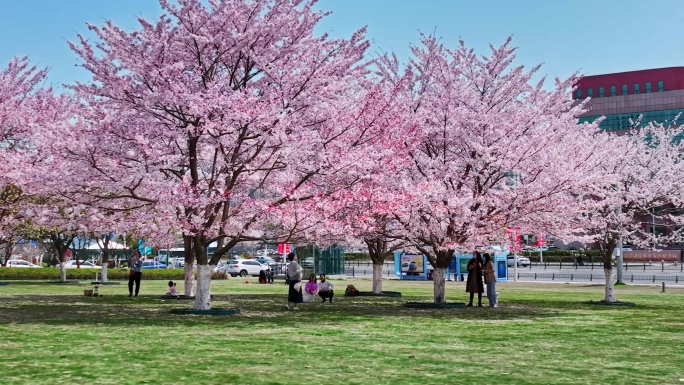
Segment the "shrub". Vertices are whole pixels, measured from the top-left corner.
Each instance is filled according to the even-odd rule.
[[[369,261],[370,259],[369,254],[365,252],[348,252],[350,253],[345,253],[344,256],[345,261]]]
[[[590,257],[595,262],[600,262],[602,257],[600,250],[584,250],[580,251],[574,250],[575,251],[567,250],[551,250],[543,252],[543,256],[544,262],[554,262],[575,263],[578,256],[582,256],[584,262],[586,263],[590,262]],[[539,251],[523,251],[521,254],[529,258],[531,262],[539,262],[540,258],[540,254]]]
[[[0,268],[0,279],[29,280],[59,280],[60,276],[60,268]],[[158,280],[184,280],[184,269],[145,269],[143,272],[143,279]],[[95,274],[101,271],[98,269],[66,269],[67,280],[95,280]],[[109,280],[127,280],[130,274],[128,269],[108,269],[107,274]],[[224,273],[212,273],[212,279],[226,279],[227,275]]]

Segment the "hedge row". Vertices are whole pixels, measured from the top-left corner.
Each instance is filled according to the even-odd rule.
[[[346,252],[345,254],[344,252],[344,257],[345,261],[369,261],[370,257],[368,253],[364,252]]]
[[[26,280],[30,279],[49,280],[60,280],[60,268],[0,268],[0,279],[7,279]],[[184,280],[184,269],[147,269],[143,271],[143,279],[176,280]],[[67,280],[94,280],[95,276],[99,269],[66,269]],[[127,269],[108,269],[107,274],[109,280],[127,280],[130,274]],[[227,278],[226,273],[212,273],[212,279],[223,279]]]
[[[584,258],[586,258],[590,255],[593,257],[601,257],[601,250],[584,250],[580,251],[576,250],[567,250],[557,249],[553,250],[543,251],[543,255],[546,260],[546,256],[553,257],[576,257],[580,255]],[[528,257],[539,257],[540,251],[523,251],[521,254]]]

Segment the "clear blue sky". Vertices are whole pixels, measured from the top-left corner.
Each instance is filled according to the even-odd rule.
[[[542,72],[551,76],[567,76],[577,69],[586,75],[642,69],[684,65],[684,0],[674,0],[468,0],[320,0],[318,8],[334,11],[319,27],[319,31],[328,31],[334,36],[348,36],[357,28],[368,25],[368,37],[373,41],[372,51],[395,51],[403,60],[409,56],[408,44],[417,42],[418,31],[435,32],[447,45],[454,46],[461,37],[471,46],[483,52],[489,42],[499,45],[511,34],[514,38],[514,45],[519,47],[519,62],[529,66],[543,62]],[[76,33],[87,33],[86,21],[100,24],[107,18],[126,28],[137,26],[136,15],[155,19],[160,12],[157,0],[0,0],[0,62],[3,67],[10,58],[17,55],[28,55],[34,63],[50,69],[49,82],[56,86],[76,80],[87,80],[87,74],[77,66],[77,60],[65,42],[76,39]]]

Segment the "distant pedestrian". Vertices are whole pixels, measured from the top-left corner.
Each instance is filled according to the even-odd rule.
[[[135,250],[132,255],[131,259],[129,261],[129,268],[130,270],[128,286],[129,290],[129,297],[133,296],[133,286],[135,282],[135,297],[137,297],[139,292],[141,280],[142,272],[141,273],[142,265],[141,253],[137,250]]]
[[[301,290],[302,272],[301,266],[297,262],[295,253],[289,253],[288,258],[289,262],[286,275],[289,284],[288,299],[288,304],[286,305],[286,309],[290,309],[290,303],[294,304],[293,310],[299,310],[297,305],[303,302],[303,298]]]
[[[318,295],[322,298],[322,302],[325,303],[328,298],[331,304],[332,303],[334,294],[334,286],[332,282],[326,279],[326,274],[320,274],[319,290]]]
[[[470,293],[470,300],[467,306],[473,306],[474,295],[477,293],[478,297],[478,306],[482,308],[482,294],[484,291],[484,287],[482,277],[483,262],[479,252],[475,251],[473,254],[473,258],[470,259],[467,265],[468,273],[466,287],[466,292]]]
[[[266,284],[267,282],[267,280],[266,271],[262,270],[259,273],[259,278],[258,280],[260,284]]]
[[[484,268],[483,266],[485,284],[487,285],[487,295],[490,307],[498,307],[498,295],[496,291],[496,272],[494,264],[490,254],[486,253],[484,255]]]
[[[269,267],[267,270],[267,276],[269,285],[270,284],[274,283],[274,272],[273,268]]]

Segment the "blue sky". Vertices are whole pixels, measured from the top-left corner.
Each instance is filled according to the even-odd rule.
[[[367,37],[373,41],[372,52],[395,51],[403,60],[409,57],[409,44],[417,42],[420,31],[435,32],[448,46],[455,46],[460,38],[483,54],[490,42],[498,46],[511,34],[518,49],[518,62],[529,66],[543,62],[542,73],[565,78],[577,69],[586,75],[673,66],[684,66],[684,1],[678,0],[514,0],[320,0],[318,8],[334,11],[317,29],[342,37],[365,25],[369,28]],[[77,59],[65,42],[76,38],[77,33],[87,33],[86,21],[98,24],[109,18],[126,29],[137,25],[136,16],[156,18],[160,12],[157,0],[0,0],[0,62],[2,66],[14,55],[28,55],[34,63],[50,69],[49,82],[56,86],[76,80],[87,80],[87,74],[77,66]]]

